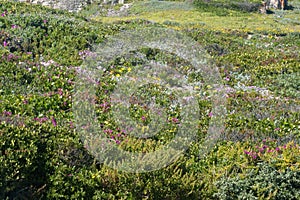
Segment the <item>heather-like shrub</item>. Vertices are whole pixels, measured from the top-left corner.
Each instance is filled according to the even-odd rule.
[[[293,170],[288,168],[284,169],[277,169],[269,165],[268,163],[263,162],[257,164],[257,167],[250,169],[244,174],[237,174],[235,177],[229,178],[225,176],[216,182],[216,187],[218,188],[218,192],[214,194],[215,198],[227,200],[232,199],[295,199],[295,200],[300,198],[300,193],[299,189],[300,185],[300,173],[299,169]]]

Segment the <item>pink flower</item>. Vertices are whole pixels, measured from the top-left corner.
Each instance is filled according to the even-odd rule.
[[[172,122],[174,123],[178,123],[179,120],[176,118],[172,118]]]
[[[3,114],[7,116],[11,116],[12,114],[12,112],[8,111],[4,111]]]
[[[147,119],[145,118],[147,117],[143,116],[141,117],[142,121],[145,121]]]
[[[4,41],[3,44],[4,48],[5,47],[8,45],[6,41]]]
[[[264,148],[259,148],[259,151],[262,152],[264,151]]]
[[[58,88],[58,92],[57,92],[61,97],[63,94],[63,89],[62,88]]]
[[[214,116],[213,115],[213,113],[211,112],[207,115],[210,117]]]

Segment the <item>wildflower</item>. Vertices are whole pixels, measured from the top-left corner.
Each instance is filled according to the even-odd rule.
[[[264,151],[264,148],[259,148],[259,151],[262,152]]]
[[[57,123],[55,118],[53,116],[51,121],[53,125],[53,126],[57,126]]]
[[[111,134],[113,131],[111,129],[107,129],[103,131],[106,133],[107,133]]]
[[[11,27],[13,29],[18,28],[18,26],[14,24],[12,24]]]
[[[57,92],[61,97],[63,94],[63,89],[62,88],[58,88],[58,92]]]
[[[46,25],[47,21],[48,20],[43,20],[43,24],[44,22]]]
[[[5,47],[8,45],[6,41],[4,41],[3,44],[4,48]]]
[[[208,116],[211,117],[213,116],[213,113],[211,112],[209,112]]]
[[[7,116],[11,116],[12,114],[12,112],[8,111],[4,111],[3,114]]]
[[[40,123],[46,122],[48,119],[49,118],[45,117],[40,118],[36,117],[35,119],[34,117],[34,120],[39,122]]]
[[[254,154],[251,154],[251,156],[254,160],[255,159],[258,157]]]
[[[70,128],[74,128],[73,122],[71,121],[69,122]]]
[[[245,150],[244,149],[244,153],[248,155],[250,154],[250,152]]]
[[[172,118],[172,122],[174,123],[178,123],[179,120],[176,118]]]
[[[145,121],[147,119],[145,118],[147,117],[143,116],[141,117],[142,121]]]

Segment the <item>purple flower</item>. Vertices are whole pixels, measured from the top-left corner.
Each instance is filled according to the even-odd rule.
[[[55,118],[53,116],[51,121],[53,125],[53,126],[57,126],[57,123]]]
[[[12,114],[12,112],[8,111],[4,111],[3,114],[7,116],[11,116]]]
[[[147,119],[145,118],[147,117],[143,116],[141,117],[142,121],[145,121]]]
[[[40,123],[46,122],[48,119],[49,118],[45,117],[40,118],[36,117],[35,119],[34,117],[34,120],[39,122]]]
[[[120,144],[121,142],[118,140],[116,140],[116,144]]]
[[[250,152],[245,150],[244,149],[244,153],[248,155],[250,154]]]
[[[14,24],[10,26],[12,27],[10,28],[14,29],[18,27],[18,26]]]
[[[209,112],[208,116],[211,117],[213,116],[213,113],[211,112]]]
[[[43,20],[43,24],[44,22],[46,25],[47,21],[48,20]]]
[[[8,45],[6,41],[4,41],[3,44],[4,48],[5,47]]]
[[[70,124],[70,128],[74,128],[73,122],[71,121],[68,123]]]

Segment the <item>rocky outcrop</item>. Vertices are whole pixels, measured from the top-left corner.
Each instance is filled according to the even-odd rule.
[[[265,1],[266,5],[266,9],[272,9],[270,8],[277,9],[282,9],[282,10],[287,8],[288,4],[288,0],[269,0]]]
[[[25,2],[29,3],[38,4],[56,9],[60,9],[67,10],[71,12],[76,12],[80,10],[87,5],[92,3],[93,0],[17,0],[20,2]]]
[[[260,5],[259,11],[260,13],[264,13],[264,14],[269,12],[273,13],[269,10],[272,9],[280,9],[282,10],[287,9],[288,5],[288,1],[286,0],[265,0],[267,1],[263,1],[261,7]]]

